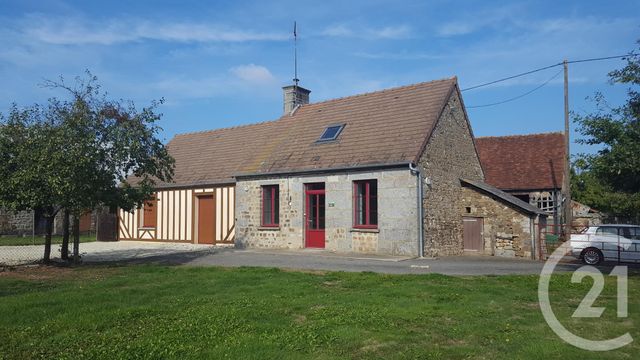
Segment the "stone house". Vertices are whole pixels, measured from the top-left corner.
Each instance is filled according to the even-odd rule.
[[[466,250],[501,255],[495,250],[485,251],[486,243],[497,244],[495,240],[478,241],[483,235],[482,227],[466,228],[464,211],[470,204],[475,209],[483,208],[466,192],[484,190],[465,186],[462,180],[482,185],[485,178],[456,78],[450,78],[314,103],[309,102],[310,91],[297,85],[284,87],[284,114],[274,121],[175,136],[166,146],[176,161],[175,175],[172,183],[158,183],[156,196],[134,212],[119,211],[119,238],[123,240],[140,240],[221,244],[233,244],[237,247],[287,249],[320,248],[338,252],[354,252],[414,256],[460,255]],[[534,256],[535,244],[527,249],[525,245],[536,241],[533,233],[528,240],[523,232],[510,231],[512,246],[524,249],[512,252],[514,256]],[[517,209],[529,206],[495,189],[495,194],[483,203],[493,201]],[[496,222],[522,222],[520,218],[501,216]],[[494,218],[494,213],[474,214]]]
[[[565,157],[566,151],[563,133],[557,132],[548,133],[475,138],[482,165],[485,172],[485,182],[539,208],[546,212],[550,218],[550,223],[557,224],[562,223],[562,189]]]

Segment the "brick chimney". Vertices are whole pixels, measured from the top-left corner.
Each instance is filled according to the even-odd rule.
[[[289,85],[282,88],[283,89],[284,107],[283,105],[284,114],[289,114],[295,109],[297,105],[303,105],[309,103],[309,95],[311,91],[304,88],[298,85]]]

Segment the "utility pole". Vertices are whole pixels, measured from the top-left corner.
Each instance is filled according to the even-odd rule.
[[[565,145],[565,164],[563,180],[564,194],[564,204],[565,240],[569,240],[571,232],[572,215],[570,171],[570,147],[569,108],[568,85],[568,62],[565,58],[563,62],[564,74],[564,115],[565,131],[564,135]]]

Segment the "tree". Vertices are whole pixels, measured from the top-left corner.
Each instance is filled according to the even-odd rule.
[[[162,117],[155,110],[163,101],[153,102],[150,106],[138,111],[132,102],[108,99],[105,93],[101,92],[96,78],[87,71],[86,76],[76,78],[73,86],[68,86],[61,77],[57,82],[47,81],[45,85],[53,90],[63,90],[71,99],[62,101],[52,97],[45,108],[37,105],[20,110],[14,104],[7,119],[0,118],[0,205],[16,210],[41,208],[48,209],[45,216],[53,222],[53,217],[62,207],[70,212],[76,222],[82,213],[99,206],[129,210],[139,206],[153,193],[156,180],[171,181],[174,162],[163,144],[157,137],[161,129],[156,122]],[[44,260],[49,261],[51,228],[47,226],[47,237]],[[74,256],[77,260],[78,239],[77,226],[74,226]],[[135,177],[137,185],[133,186],[126,181],[129,176]]]
[[[609,72],[610,83],[630,84],[627,92],[628,98],[624,104],[618,107],[611,107],[601,93],[595,94],[596,112],[588,115],[574,115],[574,122],[580,125],[579,132],[585,137],[577,141],[583,144],[600,146],[599,150],[592,154],[580,154],[574,164],[577,173],[572,182],[572,191],[576,200],[613,215],[627,218],[640,219],[640,94],[637,89],[640,84],[640,53],[631,52],[625,59],[627,63],[624,68]]]
[[[53,118],[49,117],[46,110],[37,105],[21,110],[14,104],[10,110],[8,119],[0,118],[0,205],[9,209],[17,211],[30,209],[35,210],[41,210],[45,220],[45,243],[44,260],[48,261],[50,256],[51,238],[54,217],[60,208],[61,197],[64,187],[64,179],[58,175],[57,168],[62,166],[59,155],[63,145],[60,136],[60,129]]]

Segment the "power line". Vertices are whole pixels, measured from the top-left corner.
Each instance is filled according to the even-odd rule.
[[[555,74],[550,78],[542,84],[527,92],[523,94],[501,101],[493,103],[486,104],[473,106],[466,106],[466,108],[479,108],[493,106],[502,104],[516,100],[526,96],[534,92],[548,84],[551,81],[556,78],[559,74],[563,72],[563,70],[561,70]]]
[[[460,91],[465,91],[474,89],[490,85],[508,80],[527,75],[537,72],[552,68],[557,66],[562,65],[562,63],[558,63],[533,70],[522,73],[515,75],[503,78],[497,80],[482,84],[463,89]]]
[[[501,82],[509,80],[534,73],[552,68],[554,67],[563,65],[563,61],[558,63],[536,69],[518,74],[489,82],[477,85],[460,90],[462,91],[471,90]],[[577,63],[606,60],[628,57],[633,55],[633,53],[629,54],[596,58],[582,59],[569,61],[566,63]]]
[[[575,63],[587,62],[605,60],[613,59],[622,58],[628,57],[636,55],[635,53],[629,53],[631,54],[612,56],[596,58],[584,59],[577,60],[567,61],[568,64]]]

